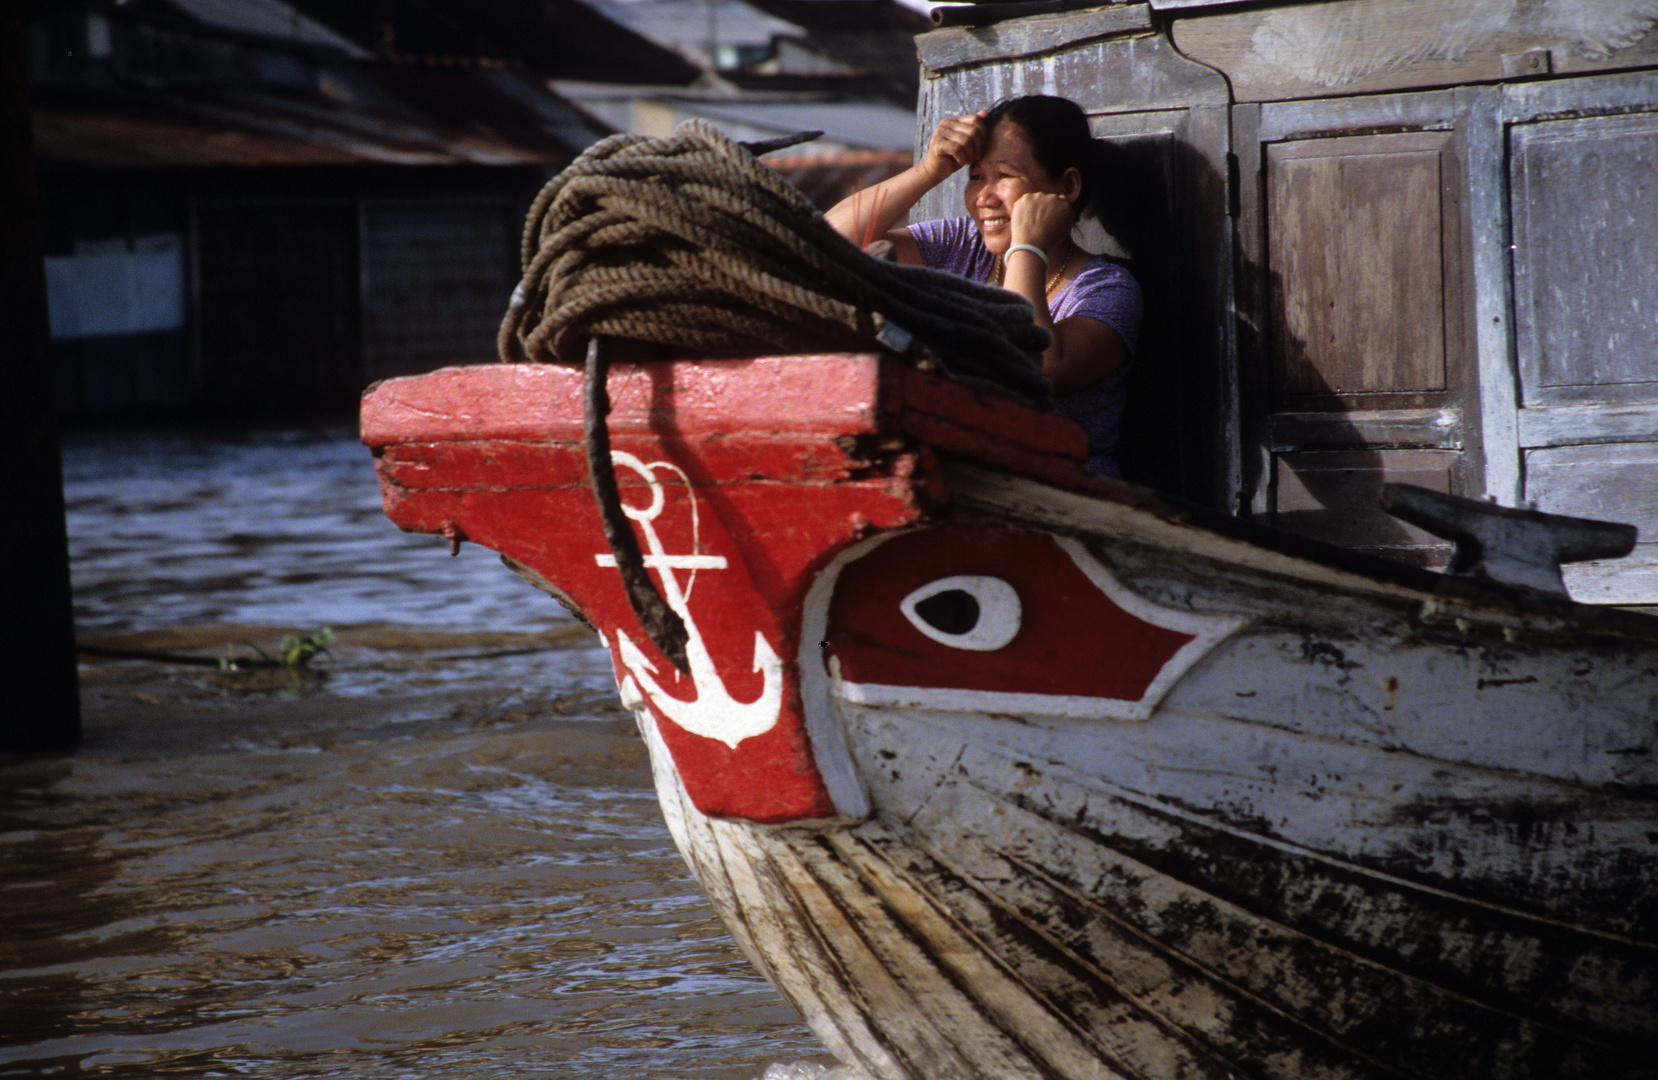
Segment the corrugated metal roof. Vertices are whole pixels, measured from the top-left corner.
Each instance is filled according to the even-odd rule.
[[[522,65],[538,74],[588,79],[685,85],[696,79],[700,71],[671,49],[652,42],[578,0],[398,0],[286,0],[314,20],[386,57],[404,60],[438,59],[454,63],[485,56]]]
[[[365,59],[372,55],[352,42],[307,17],[282,0],[166,0],[169,4],[207,25],[238,33],[254,35],[336,50],[354,58]]]
[[[478,74],[501,93],[535,113],[540,118],[547,133],[564,144],[579,151],[584,149],[618,129],[556,95],[548,93],[543,80],[527,78],[518,72],[496,71],[483,71]]]
[[[670,128],[660,123],[642,128],[636,121],[642,116],[672,117],[672,124],[693,117],[705,118],[734,138],[750,140],[809,130],[824,131],[824,138],[798,151],[802,155],[817,156],[863,150],[912,152],[917,133],[914,109],[876,101],[842,101],[821,93],[744,92],[731,88],[679,91],[647,86],[624,86],[556,80],[550,84],[563,96],[618,128],[648,135],[664,135]]]
[[[175,87],[155,90],[42,88],[33,95],[37,152],[43,160],[97,166],[138,167],[222,165],[442,164],[533,165],[560,167],[606,131],[603,125],[516,72],[361,68],[354,74],[405,107],[396,109],[366,108],[325,95],[272,87]]]
[[[908,152],[915,146],[916,118],[912,111],[885,104],[861,102],[774,102],[741,100],[733,101],[683,103],[683,107],[718,123],[738,124],[779,135],[808,130],[822,130],[827,138],[848,147]]]
[[[888,82],[897,100],[913,101],[918,75],[914,35],[932,28],[928,18],[892,0],[584,0],[589,5],[653,41],[675,49],[703,65],[725,71],[734,67],[753,72],[763,70],[782,75],[805,74],[874,75]],[[817,58],[803,68],[789,65],[791,57],[774,55],[763,61],[745,59],[730,50],[770,51],[775,38],[795,41],[797,61],[801,50]]]
[[[892,30],[911,35],[932,29],[930,20],[918,10],[895,0],[746,0],[760,10],[814,32],[878,34]]]
[[[799,35],[802,29],[795,24],[763,13],[741,0],[584,0],[593,8],[644,37],[665,46],[695,55],[704,63],[712,62],[705,52],[710,39],[717,45],[738,46],[767,46],[775,35]]]

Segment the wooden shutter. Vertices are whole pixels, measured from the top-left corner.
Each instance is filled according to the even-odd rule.
[[[1509,202],[1512,223],[1514,338],[1520,405],[1516,427],[1524,498],[1548,511],[1631,522],[1642,530],[1636,553],[1625,559],[1565,568],[1568,587],[1576,598],[1590,602],[1658,604],[1658,84],[1648,75],[1596,77],[1507,89],[1504,105],[1511,175]]]
[[[1441,565],[1449,546],[1381,512],[1377,501],[1383,482],[1401,481],[1460,494],[1477,488],[1479,467],[1467,452],[1478,410],[1467,314],[1462,149],[1448,94],[1246,107],[1235,141],[1249,140],[1256,171],[1241,230],[1248,233],[1243,314],[1254,325],[1255,429],[1262,453],[1254,508],[1281,528],[1422,565]]]

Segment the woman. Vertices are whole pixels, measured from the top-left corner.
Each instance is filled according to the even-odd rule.
[[[1054,387],[1056,411],[1077,421],[1089,433],[1089,470],[1119,477],[1116,451],[1126,392],[1126,378],[1140,324],[1142,304],[1138,283],[1118,262],[1082,251],[1070,238],[1077,217],[1097,197],[1103,176],[1084,112],[1075,103],[1058,97],[1030,96],[1005,102],[988,111],[946,119],[935,131],[922,162],[896,177],[839,203],[825,215],[832,226],[858,243],[883,237],[892,242],[899,262],[941,269],[996,284],[1024,296],[1032,305],[1037,323],[1051,331],[1054,341],[1043,357],[1043,371]],[[894,229],[920,198],[963,166],[969,168],[965,202],[968,218],[926,222]]]

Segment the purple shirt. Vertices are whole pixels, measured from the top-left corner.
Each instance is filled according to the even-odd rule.
[[[1089,437],[1089,454],[1085,466],[1089,471],[1115,477],[1120,476],[1116,453],[1127,393],[1127,376],[1135,351],[1142,315],[1141,290],[1132,275],[1116,261],[1098,255],[1091,257],[1050,302],[1050,318],[1055,322],[1076,315],[1091,317],[1113,329],[1123,339],[1130,361],[1088,387],[1055,399],[1055,410],[1082,426]],[[980,281],[992,281],[996,259],[986,249],[972,219],[962,218],[921,222],[907,227],[917,244],[924,265]]]

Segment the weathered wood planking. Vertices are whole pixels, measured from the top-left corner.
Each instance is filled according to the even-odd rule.
[[[1354,812],[1333,789],[1348,783],[1347,760],[1319,745],[1298,771],[1293,753],[1276,754],[1275,768],[1253,774],[1237,758],[1273,755],[1264,746],[1215,741],[1217,732],[1172,717],[1162,732],[1146,728],[1060,732],[939,713],[877,714],[858,709],[850,718],[855,752],[869,755],[876,802],[908,825],[933,858],[1010,907],[1064,952],[1086,961],[1153,1018],[1179,1031],[1192,1049],[1281,1076],[1394,1074],[1501,1076],[1517,1054],[1535,1063],[1579,1057],[1557,1075],[1621,1075],[1634,1065],[1612,1034],[1631,1022],[1650,1039],[1651,949],[1630,950],[1621,934],[1567,925],[1490,901],[1470,902],[1410,880],[1422,863],[1420,837],[1371,835],[1361,815],[1350,821],[1348,840],[1371,845],[1358,859],[1333,855],[1334,832],[1312,847],[1276,836],[1270,804],[1274,787],[1296,804],[1292,820]],[[1417,920],[1445,925],[1456,945],[1426,946],[1381,929]],[[1423,837],[1449,823],[1429,808],[1447,784],[1424,765],[1430,793],[1415,827]],[[1148,771],[1147,762],[1169,762],[1175,744],[1213,748],[1186,771]],[[1514,956],[1560,955],[1566,939],[1575,962],[1514,965]],[[1229,783],[1240,802],[1232,814],[1214,812],[1213,799]],[[1121,761],[1126,784],[1093,776],[1093,765]],[[998,952],[1020,965],[1031,945],[999,942]],[[1353,771],[1354,787],[1395,782]],[[1393,842],[1410,854],[1380,869]],[[970,925],[996,927],[994,915],[963,918]],[[1624,827],[1631,853],[1642,843],[1636,828]],[[1264,730],[1255,734],[1282,750],[1286,740]],[[1576,897],[1579,910],[1601,899],[1588,891]],[[1405,1016],[1435,1016],[1431,1028]],[[1314,796],[1311,777],[1328,778]],[[1440,848],[1446,867],[1457,854]]]
[[[1502,0],[1342,0],[1330,3],[1279,5],[1181,18],[1172,22],[1171,33],[1181,51],[1226,73],[1239,102],[1369,93],[1645,67],[1658,63],[1658,34],[1652,32],[1658,9],[1650,0],[1614,0],[1593,4],[1543,3],[1521,5]]]
[[[1624,559],[1564,567],[1563,572],[1572,594],[1592,602],[1604,598],[1614,600],[1641,589],[1645,595],[1658,595],[1658,591],[1658,558],[1658,441],[1542,447],[1525,451],[1527,496],[1545,511],[1578,516],[1608,505],[1620,506],[1621,519],[1640,528],[1640,538],[1635,551]]]
[[[1197,534],[1078,493],[1067,493],[962,463],[946,468],[956,505],[1009,517],[1047,529],[1112,538],[1110,549],[1098,552],[1148,600],[1169,606],[1189,602],[1192,580],[1202,578],[1219,604],[1251,604],[1267,624],[1298,624],[1312,635],[1287,637],[1284,650],[1268,650],[1239,662],[1236,674],[1251,668],[1242,686],[1217,677],[1235,699],[1227,710],[1244,719],[1362,746],[1419,753],[1478,767],[1509,768],[1592,786],[1619,782],[1638,787],[1658,781],[1658,758],[1625,750],[1658,740],[1658,687],[1642,682],[1653,660],[1613,646],[1609,681],[1630,694],[1614,709],[1619,720],[1585,741],[1582,730],[1564,730],[1558,709],[1514,709],[1517,697],[1551,678],[1564,682],[1576,665],[1556,650],[1574,648],[1585,626],[1576,631],[1546,612],[1471,607],[1442,594],[1426,598],[1409,584],[1389,585],[1361,574],[1264,552],[1247,542]],[[1466,724],[1422,725],[1423,710],[1445,704],[1431,692],[1414,705],[1399,696],[1431,688],[1440,660],[1412,670],[1381,664],[1371,650],[1395,648],[1400,639],[1382,612],[1404,612],[1414,626],[1477,636],[1483,644],[1456,655],[1473,684],[1471,694],[1454,699]],[[1306,680],[1291,675],[1300,664],[1332,666],[1338,690],[1307,692]],[[1247,584],[1250,573],[1273,579],[1280,589],[1268,604]],[[1609,639],[1625,640],[1624,632],[1607,629]],[[1425,576],[1442,588],[1453,579]],[[1338,645],[1341,655],[1315,642]],[[1178,558],[1158,568],[1169,552]]]
[[[1418,447],[1452,450],[1462,449],[1462,416],[1459,408],[1437,409],[1372,409],[1348,412],[1279,412],[1271,415],[1269,445],[1274,451],[1291,451],[1307,444],[1339,449]]]
[[[1521,444],[1529,448],[1571,445],[1589,445],[1614,442],[1651,443],[1658,442],[1658,402],[1608,405],[1581,405],[1557,407],[1535,406],[1519,411],[1517,418],[1517,437]]]
[[[917,52],[923,69],[931,75],[972,64],[1035,56],[1080,46],[1095,40],[1129,34],[1149,34],[1153,27],[1149,5],[1143,4],[1115,4],[1084,12],[1047,15],[1000,22],[984,27],[955,27],[928,32],[917,37]]]
[[[1569,567],[1565,577],[1574,595],[1600,602],[1658,602],[1658,508],[1652,497],[1658,454],[1658,233],[1658,79],[1646,73],[1509,89],[1504,94],[1503,119],[1508,136],[1517,396],[1516,429],[1523,464],[1522,497],[1543,507],[1618,517],[1640,527],[1642,543],[1627,561]]]
[[[1658,263],[1658,113],[1532,121],[1512,126],[1510,141],[1514,175],[1512,186],[1517,347],[1522,390],[1525,405],[1658,401],[1658,277],[1651,272]]]
[[[1239,164],[1238,223],[1241,418],[1245,501],[1257,514],[1272,515],[1280,477],[1275,455],[1352,449],[1356,442],[1399,451],[1412,449],[1410,425],[1365,411],[1394,412],[1409,402],[1377,396],[1409,385],[1426,392],[1443,356],[1444,390],[1417,403],[1460,416],[1456,434],[1418,427],[1419,449],[1464,451],[1451,488],[1513,505],[1549,496],[1526,465],[1538,448],[1651,441],[1658,349],[1652,312],[1658,310],[1654,171],[1658,85],[1650,72],[1560,78],[1561,73],[1658,64],[1657,5],[1633,3],[1597,7],[1409,4],[1370,0],[1213,14],[1177,12],[1168,32],[1182,51],[1225,70],[1240,101],[1231,112]],[[1658,602],[1652,577],[1629,566],[1622,575],[1593,568],[1574,569],[1570,578],[1601,602]],[[1427,233],[1432,213],[1411,213],[1426,193],[1411,173],[1437,137],[1443,178],[1437,248]],[[1330,387],[1347,425],[1283,418],[1287,393]],[[1318,523],[1316,507],[1297,506],[1294,513],[1324,536],[1340,536],[1343,518],[1359,533],[1390,528],[1380,517],[1354,522],[1349,498]],[[1414,149],[1377,153],[1368,193],[1357,162],[1336,160],[1319,149],[1364,140]],[[1387,338],[1376,328],[1399,322],[1389,304],[1427,315]],[[1374,268],[1355,290],[1331,263]],[[1611,519],[1623,513],[1615,502],[1579,511]],[[1395,229],[1376,229],[1391,202]],[[1506,85],[1456,86],[1478,79]]]
[[[1232,197],[1238,209],[1233,231],[1237,270],[1231,308],[1239,405],[1238,425],[1240,476],[1234,513],[1266,519],[1271,512],[1273,435],[1271,370],[1273,365],[1270,316],[1272,293],[1266,250],[1267,236],[1264,157],[1266,141],[1262,136],[1262,107],[1242,103],[1230,109],[1231,143],[1236,163]]]
[[[1450,295],[1440,307],[1450,356],[1459,320],[1477,363],[1462,363],[1463,387],[1444,400],[1465,417],[1460,444],[1468,454],[1452,490],[1488,492],[1508,504],[1550,499],[1550,484],[1567,483],[1568,471],[1547,468],[1551,455],[1533,456],[1533,448],[1652,440],[1653,365],[1658,362],[1658,337],[1645,313],[1655,308],[1654,196],[1642,186],[1653,171],[1655,89],[1651,75],[1620,75],[1556,83],[1270,104],[1255,129],[1267,175],[1276,157],[1304,153],[1354,127],[1392,133],[1369,137],[1380,141],[1441,138],[1466,176],[1457,186],[1467,209],[1443,214],[1443,264],[1470,282],[1460,309]],[[1355,421],[1346,437],[1336,427],[1267,421],[1271,453],[1334,448],[1360,437],[1403,450],[1408,433],[1396,425],[1367,423]],[[1639,556],[1618,570],[1588,566],[1570,571],[1572,585],[1601,602],[1647,602],[1658,596]],[[1599,505],[1572,500],[1578,514],[1634,520],[1616,485],[1598,484]],[[1321,536],[1339,537],[1341,520],[1354,521],[1348,499],[1321,521],[1312,506],[1295,509]],[[1254,228],[1277,236],[1270,179],[1259,218],[1244,214],[1246,250]],[[1319,202],[1332,217],[1328,229],[1352,230],[1351,201],[1334,196]],[[1273,371],[1295,362],[1295,351],[1279,336],[1262,360]],[[1407,372],[1424,351],[1421,343],[1387,358],[1388,371]],[[1344,291],[1340,308],[1356,329],[1372,326]],[[1269,487],[1254,500],[1258,510],[1271,510],[1275,489]],[[1282,279],[1270,265],[1258,287],[1277,289]],[[1363,342],[1334,350],[1351,364]],[[1355,526],[1359,531],[1391,529],[1378,518]],[[1423,430],[1424,450],[1446,445]],[[1626,470],[1627,484],[1639,483],[1638,470]],[[1465,250],[1454,241],[1465,230]]]
[[[1274,452],[1273,522],[1278,527],[1327,542],[1424,566],[1443,567],[1450,557],[1451,545],[1382,512],[1377,503],[1383,483],[1406,483],[1450,494],[1454,488],[1461,455],[1454,451],[1413,449],[1311,450],[1300,448]]]
[[[650,717],[643,718],[671,831],[741,942],[767,957],[761,966],[838,1056],[879,1078],[1226,1077],[1242,1064],[1267,1077],[1500,1076],[1637,1076],[1640,1063],[1603,1032],[1658,1019],[1648,1010],[1653,953],[1626,940],[1652,927],[1571,928],[1573,911],[1642,915],[1610,902],[1600,882],[1566,871],[1572,842],[1586,843],[1588,816],[1545,837],[1532,829],[1474,827],[1493,848],[1481,865],[1525,864],[1524,847],[1567,858],[1530,866],[1537,879],[1577,884],[1543,919],[1488,900],[1458,901],[1436,886],[1466,870],[1453,850],[1412,841],[1412,834],[1442,834],[1457,815],[1474,824],[1524,790],[1501,773],[1466,772],[1459,803],[1441,765],[1409,755],[1367,780],[1378,759],[1302,738],[1301,753],[1264,753],[1259,739],[1294,747],[1298,736],[1173,714],[1163,727],[1033,724],[925,711],[896,712],[840,706],[882,815],[867,821],[757,830],[705,818],[688,805]],[[1422,921],[1455,920],[1454,944],[1429,949],[1383,930],[1411,911]],[[1603,801],[1586,813],[1635,852],[1644,844],[1638,819]],[[1396,790],[1402,782],[1418,813],[1377,819],[1374,797],[1344,798],[1337,788]],[[1567,940],[1576,962],[1514,964],[1514,956],[1558,956]],[[1572,804],[1576,795],[1544,788],[1530,795]],[[1325,804],[1308,815],[1308,773]],[[1187,767],[1149,772],[1148,762],[1173,758]],[[1108,777],[1083,775],[1081,764],[1105,766]]]
[[[1162,601],[1192,603],[1195,580],[1210,589],[1201,606],[1247,606],[1265,617],[1230,637],[1145,724],[835,704],[878,816],[853,828],[816,830],[773,864],[820,919],[860,929],[853,958],[874,952],[918,1015],[945,1020],[985,1076],[1079,1076],[1071,1031],[1018,1040],[1061,1014],[1088,1034],[1109,1076],[1222,1076],[1245,1063],[1264,1076],[1635,1076],[1658,1025],[1652,1000],[1654,912],[1642,900],[1658,883],[1649,862],[1649,801],[1613,793],[1658,776],[1627,752],[1651,743],[1652,657],[1618,642],[1570,644],[1542,662],[1497,634],[1472,650],[1461,630],[1418,636],[1407,606],[1375,607],[1290,588],[1268,602],[1247,575],[1121,545],[1116,535],[1096,552]],[[1617,690],[1592,741],[1523,703],[1593,671]],[[1399,925],[1434,926],[1431,944],[1396,933]],[[917,1036],[882,1014],[887,1043]],[[947,1054],[937,1075],[959,1075],[959,1056]],[[1447,695],[1457,702],[1455,725],[1440,722]],[[928,1042],[898,1057],[933,1061]],[[832,617],[824,632],[832,648],[842,632]]]
[[[1469,245],[1466,273],[1471,299],[1478,411],[1478,462],[1484,495],[1507,507],[1522,505],[1523,479],[1516,414],[1519,402],[1517,382],[1513,375],[1513,324],[1509,280],[1510,273],[1506,162],[1506,133],[1500,120],[1503,91],[1495,86],[1460,89],[1456,95],[1465,155],[1468,186],[1465,199]]]

